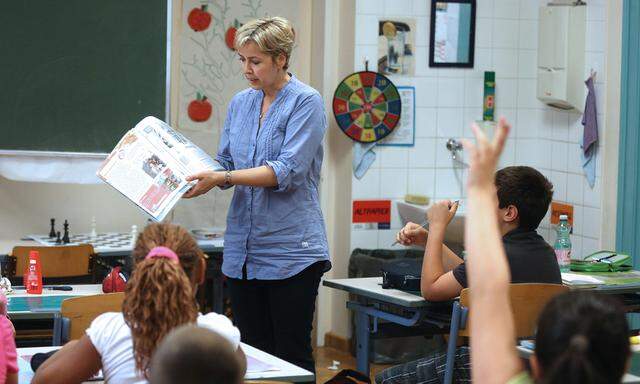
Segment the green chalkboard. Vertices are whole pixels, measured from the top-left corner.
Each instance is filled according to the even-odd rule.
[[[167,0],[0,0],[0,150],[24,150],[103,153],[110,152],[123,134],[145,116],[152,115],[164,120],[167,90]]]

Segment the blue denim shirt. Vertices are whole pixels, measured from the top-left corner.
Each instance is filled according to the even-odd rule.
[[[275,187],[260,187],[236,186],[227,216],[227,226],[224,238],[224,258],[222,270],[225,275],[234,278],[242,278],[242,267],[246,263],[247,279],[275,280],[291,277],[317,261],[329,260],[326,232],[319,201],[318,186],[323,155],[322,141],[327,125],[326,117],[322,98],[318,92],[292,76],[289,82],[280,90],[259,127],[259,117],[264,93],[259,90],[247,89],[234,96],[230,103],[221,138],[216,160],[227,170],[245,169],[266,165],[272,168],[279,184]]]

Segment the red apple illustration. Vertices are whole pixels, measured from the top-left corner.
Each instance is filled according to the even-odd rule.
[[[188,106],[188,115],[191,120],[195,122],[202,122],[207,121],[210,117],[212,113],[212,106],[205,95],[201,95],[198,91],[197,95],[197,99],[190,102]]]
[[[234,22],[233,26],[230,26],[227,30],[225,34],[225,42],[228,48],[235,51],[234,43],[237,30],[242,24],[239,23],[237,19],[235,19]]]
[[[211,22],[212,18],[211,14],[207,10],[207,4],[201,6],[201,8],[193,8],[190,12],[188,16],[188,23],[191,28],[196,32],[206,30],[209,26]]]

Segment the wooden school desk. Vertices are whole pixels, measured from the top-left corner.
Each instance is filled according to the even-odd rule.
[[[346,306],[355,313],[356,362],[358,372],[369,373],[369,345],[371,337],[383,337],[387,334],[395,336],[427,334],[448,333],[452,307],[451,301],[443,302],[429,302],[423,299],[418,291],[414,294],[394,289],[382,289],[382,277],[372,277],[368,278],[331,279],[322,281],[324,286],[345,291],[356,296],[356,300],[348,300]],[[605,294],[620,294],[640,292],[640,282],[615,285],[602,285],[579,288],[583,290],[590,290]],[[386,324],[378,324],[378,319],[382,319],[398,325],[410,328],[404,335]],[[633,311],[638,311],[638,305],[633,303],[627,308]],[[386,327],[390,327],[393,334],[387,331]],[[572,290],[577,287],[569,286]]]
[[[246,344],[241,343],[241,346],[247,358],[247,373],[244,380],[267,380],[293,382],[300,382],[313,381],[314,377],[313,373]],[[18,354],[19,376],[19,384],[26,384],[30,383],[34,375],[28,362],[28,358],[36,353],[50,352],[61,347],[36,347],[34,348],[18,348]],[[91,381],[93,384],[97,381]]]
[[[212,310],[217,313],[223,313],[223,276],[221,271],[223,247],[223,239],[219,238],[207,240],[197,240],[198,245],[208,256],[206,276],[212,281],[211,293]],[[118,260],[122,262],[124,258],[130,254],[132,249],[131,245],[123,246],[116,248],[111,247],[107,248],[98,246],[94,246],[94,250],[98,255],[98,259],[108,259],[114,261]],[[4,264],[5,257],[10,254],[14,246],[39,246],[41,244],[33,240],[20,240],[0,239],[0,264]],[[113,261],[106,264],[113,265]]]
[[[437,303],[425,301],[419,293],[414,294],[394,289],[382,289],[382,277],[371,277],[369,278],[332,279],[322,281],[324,286],[346,291],[356,296],[356,300],[347,300],[347,307],[355,312],[356,342],[356,354],[357,370],[366,374],[369,374],[369,345],[371,336],[382,337],[439,334],[448,333],[452,307],[450,301]],[[378,319],[386,320],[392,324],[385,323],[379,324]]]
[[[88,285],[71,285],[72,291],[63,291],[43,289],[43,293],[39,295],[35,295],[27,294],[25,290],[16,290],[11,294],[7,295],[8,303],[7,313],[12,320],[37,319],[53,319],[53,345],[60,345],[62,334],[62,320],[60,314],[61,306],[64,299],[80,296],[85,296],[99,294],[103,293],[101,284],[92,284]]]

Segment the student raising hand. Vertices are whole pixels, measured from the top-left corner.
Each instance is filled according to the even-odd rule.
[[[461,140],[465,149],[469,154],[470,160],[468,181],[467,185],[468,189],[476,187],[494,187],[494,176],[496,167],[507,137],[511,127],[504,117],[501,117],[498,124],[491,142],[477,124],[472,124],[472,130],[477,141],[475,145],[465,139]]]
[[[491,142],[475,123],[472,128],[476,141],[475,145],[466,139],[463,144],[470,157],[467,191],[468,196],[465,235],[465,246],[467,250],[467,273],[470,291],[470,316],[472,376],[473,382],[484,383],[506,383],[522,370],[514,348],[515,332],[508,294],[508,290],[511,277],[499,230],[496,209],[497,199],[494,182],[494,173],[510,128],[505,119],[501,118]]]

